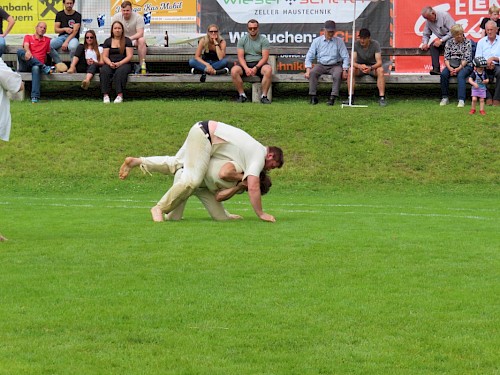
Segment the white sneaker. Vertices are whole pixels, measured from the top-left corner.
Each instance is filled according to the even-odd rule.
[[[120,103],[124,102],[123,101],[123,97],[121,96],[117,96],[114,101],[115,104]]]
[[[440,106],[444,106],[449,104],[449,99],[447,98],[442,98],[441,103],[440,101]]]
[[[108,104],[110,103],[110,99],[108,95],[107,95],[103,97],[103,102],[104,104]]]
[[[457,107],[462,108],[465,106],[464,100],[459,100],[457,106]]]

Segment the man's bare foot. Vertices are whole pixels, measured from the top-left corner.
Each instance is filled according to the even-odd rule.
[[[152,218],[154,222],[163,222],[164,220],[164,218],[163,213],[159,206],[155,206],[151,208],[151,210]]]
[[[141,164],[141,159],[139,158],[130,157],[126,157],[124,162],[123,163],[120,168],[119,174],[119,178],[123,180],[126,179],[131,169]]]
[[[6,238],[0,234],[0,242],[7,241],[7,238]]]

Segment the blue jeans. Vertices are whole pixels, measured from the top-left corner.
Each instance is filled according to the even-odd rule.
[[[459,72],[457,76],[458,90],[458,100],[466,100],[466,95],[467,79],[472,72],[473,68],[467,65],[466,67],[462,68]],[[449,87],[450,71],[445,67],[441,73],[440,80],[441,89],[442,97],[449,97]]]
[[[65,34],[67,35],[62,35],[55,38],[51,39],[50,44],[50,55],[52,58],[54,64],[60,63],[62,61],[57,50],[61,48],[63,44],[66,40],[69,35]],[[79,42],[77,38],[74,38],[70,40],[68,47],[70,55],[70,61],[72,61],[73,57],[78,46]]]
[[[211,65],[215,70],[223,69],[223,68],[227,67],[228,62],[226,58],[222,58],[224,59],[217,61],[207,60],[203,60],[205,61]],[[190,67],[203,72],[205,71],[206,66],[200,62],[193,58],[192,57],[189,61],[189,65]]]
[[[2,56],[5,50],[6,46],[5,38],[0,36],[0,57]]]
[[[41,69],[44,65],[37,59],[33,57],[26,61],[25,58],[26,51],[23,49],[19,49],[17,52],[19,67],[19,71],[24,72],[32,72],[32,83],[31,98],[40,98],[40,89],[41,73]]]

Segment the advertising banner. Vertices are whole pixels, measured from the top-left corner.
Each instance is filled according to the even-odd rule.
[[[205,32],[208,24],[217,24],[229,46],[235,46],[240,38],[247,32],[246,25],[249,19],[258,19],[260,27],[260,33],[265,35],[273,46],[309,46],[314,38],[320,35],[325,20],[334,20],[337,25],[336,36],[342,38],[346,44],[350,44],[353,38],[352,33],[352,23],[355,19],[357,30],[364,27],[370,29],[373,38],[379,41],[382,46],[391,46],[391,0],[381,1],[358,0],[356,4],[356,10],[354,14],[354,3],[350,0],[338,0],[332,1],[310,0],[202,0],[199,5],[200,33]],[[296,72],[305,70],[303,65],[305,56],[301,55],[288,55],[278,57],[278,72]]]
[[[495,5],[499,6],[497,1],[480,0],[465,0],[445,1],[413,0],[408,2],[399,0],[394,3],[394,37],[395,47],[404,48],[410,47],[415,48],[421,44],[423,29],[424,31],[425,20],[421,15],[422,9],[426,6],[432,6],[435,10],[449,12],[452,17],[455,21],[463,26],[467,38],[476,41],[480,38],[480,24],[483,17],[488,17],[488,10],[490,6]],[[430,56],[426,57],[395,57],[395,69],[399,72],[417,72],[421,73],[430,71],[432,67]]]
[[[196,23],[196,0],[185,1],[181,0],[175,1],[147,0],[133,0],[132,3],[134,12],[138,12],[143,15],[152,24],[190,23]],[[119,12],[120,12],[122,0],[112,0],[111,5],[111,16]]]
[[[41,21],[47,22],[47,34],[54,34],[54,21],[57,12],[63,9],[63,4],[62,0],[0,0],[0,7],[3,9],[16,20],[15,28],[11,33],[20,34],[30,34],[34,33],[36,24]]]

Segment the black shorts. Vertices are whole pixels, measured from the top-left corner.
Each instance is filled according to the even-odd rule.
[[[250,69],[251,68],[255,67],[258,63],[259,62],[248,62],[247,65]],[[256,75],[260,77],[262,79],[263,77],[261,72],[261,68],[258,68]],[[242,67],[237,60],[235,63],[235,65]],[[243,72],[243,76],[245,77],[247,76],[244,69],[242,68]],[[267,63],[262,66],[268,65],[270,65]]]

